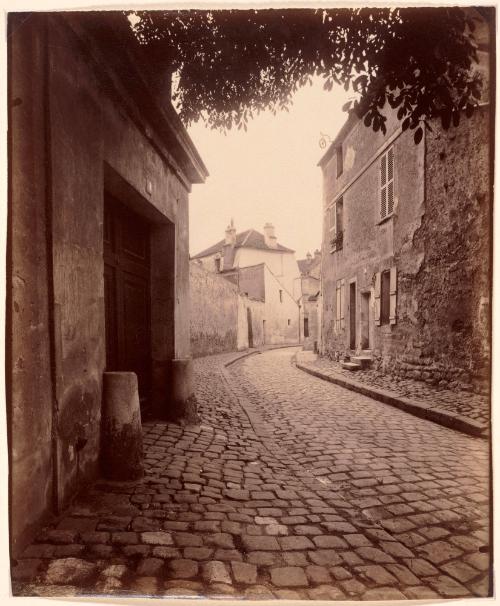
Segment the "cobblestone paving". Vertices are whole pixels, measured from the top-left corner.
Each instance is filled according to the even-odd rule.
[[[431,408],[452,412],[486,424],[490,417],[490,400],[488,395],[471,393],[470,391],[448,389],[429,385],[424,382],[412,379],[394,378],[374,370],[366,370],[350,371],[343,368],[340,363],[324,358],[320,358],[309,364],[323,372],[339,374],[349,379],[361,382],[371,386],[390,391],[402,396],[423,402]]]
[[[139,483],[99,483],[29,547],[13,568],[14,595],[58,595],[107,594],[239,596],[247,598],[366,599],[445,598],[488,595],[489,555],[483,551],[488,542],[487,445],[483,442],[414,417],[301,372],[290,364],[295,350],[283,349],[252,356],[224,370],[222,364],[231,354],[196,360],[196,389],[202,421],[200,425],[185,427],[156,423],[145,425],[146,477]]]

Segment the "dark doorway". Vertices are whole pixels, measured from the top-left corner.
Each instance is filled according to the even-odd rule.
[[[308,319],[306,316],[304,319],[304,338],[308,338],[309,336],[309,326]]]
[[[356,283],[350,283],[349,294],[349,315],[350,345],[350,349],[355,351],[356,345]]]
[[[371,296],[369,292],[367,293],[363,293],[361,297],[361,348],[366,350],[371,348],[371,339],[370,334],[371,330],[370,321],[370,304]]]
[[[249,349],[254,347],[253,340],[252,316],[251,310],[252,309],[248,308],[247,309],[247,315],[248,335],[248,345]]]
[[[141,405],[141,409],[145,408],[149,402],[151,387],[150,272],[150,230],[148,222],[130,210],[110,195],[106,195],[104,209],[104,268],[106,344],[106,371],[131,371],[137,373]]]

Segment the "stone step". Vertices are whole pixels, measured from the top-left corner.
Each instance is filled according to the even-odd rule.
[[[355,363],[351,362],[342,362],[341,364],[342,368],[352,371],[360,370],[362,368],[360,364]]]
[[[359,365],[364,369],[368,368],[371,366],[372,360],[371,356],[354,356],[356,357],[351,357],[351,361]]]

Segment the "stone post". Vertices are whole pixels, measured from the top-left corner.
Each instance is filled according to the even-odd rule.
[[[171,405],[168,414],[169,419],[176,420],[184,419],[189,421],[196,419],[196,407],[193,389],[193,366],[191,358],[179,358],[172,360],[172,368]]]
[[[101,451],[101,465],[103,474],[107,479],[125,481],[138,479],[143,476],[142,454],[142,430],[137,378],[136,374],[132,372],[104,372],[103,377],[103,401]]]

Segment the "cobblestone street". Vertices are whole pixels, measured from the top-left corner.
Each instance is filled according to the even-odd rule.
[[[370,369],[353,372],[342,368],[341,364],[324,358],[319,358],[314,362],[314,366],[321,370],[341,375],[349,379],[353,378],[368,385],[390,390],[400,395],[414,399],[425,403],[431,408],[453,412],[486,424],[489,420],[489,394],[478,394],[456,388],[450,389],[437,385],[428,385],[424,381],[407,378],[392,377]]]
[[[240,596],[247,598],[358,599],[399,599],[450,598],[488,595],[488,441],[470,437],[408,414],[303,373],[292,365],[295,348],[284,348],[246,357],[226,368],[234,353],[195,360],[196,388],[201,424],[187,427],[149,422],[144,429],[146,475],[139,483],[99,483],[29,546],[13,570],[14,595],[53,595],[110,594]]]

